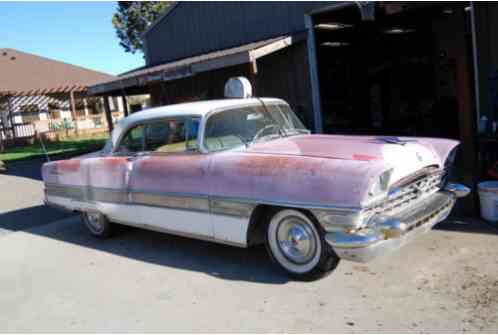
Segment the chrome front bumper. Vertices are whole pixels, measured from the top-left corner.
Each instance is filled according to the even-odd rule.
[[[366,227],[353,232],[332,232],[325,235],[326,240],[340,258],[357,262],[367,262],[383,254],[396,250],[414,238],[428,231],[436,224],[446,219],[454,205],[457,198],[467,195],[471,191],[463,185],[453,184],[449,184],[444,191],[440,191],[429,196],[413,206],[402,211],[391,217],[378,217],[374,219],[372,223]]]

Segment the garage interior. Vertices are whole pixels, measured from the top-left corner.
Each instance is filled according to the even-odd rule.
[[[459,157],[474,157],[473,138],[475,124],[473,87],[474,77],[471,20],[469,3],[413,5],[403,3],[385,3],[376,5],[370,18],[363,16],[357,6],[345,6],[315,14],[313,18],[323,129],[323,133],[340,134],[411,136],[452,138],[462,141]],[[475,164],[472,160],[456,159],[459,164],[455,172],[461,179],[471,175]]]
[[[472,103],[472,48],[469,11],[466,3],[449,5],[427,6],[413,8],[397,4],[376,6],[374,20],[363,20],[357,7],[351,6],[315,15],[314,20],[316,48],[319,77],[324,133],[372,134],[443,137],[465,140],[464,129],[460,129],[463,114],[468,112]],[[468,51],[462,55],[462,50]]]

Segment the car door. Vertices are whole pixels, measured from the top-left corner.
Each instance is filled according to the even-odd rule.
[[[110,219],[119,222],[127,223],[133,219],[128,214],[132,205],[129,200],[129,192],[128,187],[130,175],[135,160],[139,159],[144,147],[143,129],[144,125],[136,125],[128,130],[112,153],[105,156],[87,159],[88,186],[88,198],[96,203],[98,209]]]
[[[201,153],[198,149],[198,141],[197,136],[200,119],[193,117],[171,117],[152,121],[144,125],[145,143],[145,152],[141,157],[133,162],[129,183],[130,200],[134,205],[132,216],[144,227],[157,230],[182,234],[197,237],[213,237],[213,231],[209,218],[209,192],[207,174],[209,166],[209,156]]]

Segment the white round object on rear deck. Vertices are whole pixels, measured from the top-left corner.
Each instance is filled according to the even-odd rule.
[[[227,98],[248,98],[252,97],[252,87],[250,82],[247,78],[243,77],[235,77],[229,79],[225,85],[224,90],[224,96]]]
[[[485,220],[491,222],[498,222],[498,181],[486,181],[478,184],[478,189],[480,201],[481,217]]]

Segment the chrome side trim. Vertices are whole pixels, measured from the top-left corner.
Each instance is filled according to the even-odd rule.
[[[217,199],[219,200],[210,200],[209,205],[212,214],[226,215],[245,218],[249,218],[253,211],[256,206],[255,204],[236,202]]]
[[[236,216],[252,207],[259,205],[268,205],[295,208],[304,208],[312,210],[323,210],[329,213],[336,212],[342,215],[359,213],[363,208],[343,205],[333,205],[310,203],[301,203],[282,201],[278,201],[260,198],[243,198],[233,197],[211,196],[201,193],[197,194],[174,192],[150,192],[143,190],[134,190],[129,192],[125,189],[118,189],[72,185],[46,184],[45,189],[51,196],[55,189],[59,196],[80,200],[108,202],[115,202],[108,199],[115,199],[122,203],[128,203],[135,202],[135,199],[140,199],[146,204],[152,204],[161,206],[170,202],[169,199],[174,198],[173,202],[179,204],[185,202],[179,199],[186,198],[192,200],[205,199],[215,206],[214,210],[226,209],[229,212],[233,212]],[[205,210],[204,202],[192,207],[200,210]],[[236,206],[231,204],[248,205],[246,206]]]
[[[86,188],[79,186],[69,186],[54,184],[45,184],[45,194],[48,195],[61,197],[70,198],[76,200],[86,200]]]
[[[207,198],[201,197],[170,196],[168,195],[151,193],[139,192],[130,192],[130,203],[134,204],[143,205],[150,205],[159,207],[163,207],[175,209],[181,209],[205,212],[209,212],[209,202]]]
[[[278,201],[261,198],[246,198],[230,197],[214,196],[210,196],[210,199],[215,200],[229,201],[231,202],[251,204],[260,205],[269,205],[282,207],[299,208],[303,208],[313,210],[317,210],[336,211],[340,213],[357,213],[363,210],[361,207],[350,206],[344,205],[330,205],[326,204],[306,203],[302,203],[282,201]]]
[[[128,203],[128,196],[126,191],[110,189],[96,188],[87,188],[87,196],[85,200],[92,201],[106,202],[119,203]]]

